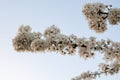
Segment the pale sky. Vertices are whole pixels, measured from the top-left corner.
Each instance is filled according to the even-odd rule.
[[[0,0],[0,39],[0,69],[0,80],[69,80],[74,77],[85,71],[89,70],[94,71],[98,69],[97,65],[102,61],[101,57],[103,56],[98,54],[100,53],[96,53],[95,59],[90,59],[86,61],[84,59],[80,58],[77,52],[76,51],[76,55],[72,56],[68,55],[64,56],[59,54],[60,53],[45,53],[47,54],[41,53],[31,53],[29,52],[19,53],[15,51],[13,46],[12,45],[12,39],[16,36],[17,30],[21,24],[25,25],[29,25],[32,27],[32,31],[38,32],[38,31],[43,33],[46,28],[54,24],[58,27],[60,28],[62,33],[68,35],[74,34],[78,36],[79,37],[85,37],[89,38],[91,36],[97,37],[97,39],[106,39],[108,38],[114,41],[120,41],[119,35],[120,33],[120,24],[115,26],[114,26],[107,24],[108,30],[102,34],[96,34],[94,31],[90,30],[87,21],[82,13],[82,8],[85,3],[94,2],[100,2],[110,5],[108,4],[114,5],[112,6],[118,8],[120,7],[119,2],[120,4],[120,0]],[[120,72],[119,74],[112,76],[103,76],[100,78],[95,79],[97,80],[120,80]]]

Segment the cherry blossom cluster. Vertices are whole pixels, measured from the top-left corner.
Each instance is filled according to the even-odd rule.
[[[120,7],[119,9],[117,8],[112,8],[109,10],[108,19],[108,20],[111,25],[115,25],[119,23],[120,23]]]
[[[99,76],[103,73],[102,72],[98,72],[98,71],[93,72],[87,71],[88,72],[83,72],[81,75],[71,79],[74,80],[91,80],[96,78],[97,77],[101,77]]]
[[[107,73],[111,74],[118,73],[120,69],[120,42],[114,42],[109,39],[107,40],[100,39],[102,40],[96,40],[96,38],[95,37],[85,38],[79,38],[75,35],[73,34],[69,36],[65,35],[61,33],[59,28],[58,28],[54,25],[51,26],[46,29],[43,34],[39,32],[34,32],[30,31],[32,30],[30,26],[28,25],[25,26],[23,25],[22,24],[18,30],[17,34],[12,41],[13,43],[14,49],[18,52],[28,52],[26,51],[33,52],[44,52],[53,51],[59,53],[61,53],[63,55],[67,54],[74,55],[77,51],[80,56],[80,57],[86,59],[94,57],[95,53],[96,52],[100,52],[103,56],[103,60],[107,61],[108,62],[114,62],[110,64],[108,64],[100,63],[99,66],[100,70],[99,71],[91,72],[85,72],[79,76],[75,78],[72,79],[74,80],[90,80],[95,78],[99,75],[104,74],[102,73],[109,74]]]
[[[120,62],[116,61],[114,61],[114,62],[110,64],[100,63],[99,66],[99,71],[91,72],[90,71],[84,72],[80,75],[74,78],[71,79],[74,80],[91,80],[96,79],[96,78],[101,76],[103,74],[107,75],[111,74],[109,75],[117,74],[119,72],[120,68]]]
[[[24,52],[25,51],[39,52],[53,51],[60,52],[62,54],[71,54],[71,55],[75,54],[75,53],[77,50],[80,56],[81,57],[85,59],[89,58],[94,56],[95,51],[99,51],[100,52],[104,55],[104,59],[107,61],[110,61],[114,59],[120,59],[119,55],[120,57],[120,43],[118,42],[114,42],[108,39],[109,40],[104,40],[102,39],[98,41],[97,41],[95,37],[85,38],[79,38],[73,34],[69,36],[65,35],[61,33],[60,32],[59,28],[58,28],[54,25],[53,25],[46,29],[44,33],[43,34],[39,32],[31,32],[31,30],[30,26],[23,26],[22,24],[18,30],[17,36],[13,39],[13,45],[16,51],[20,51]]]
[[[96,3],[98,2],[94,3],[89,3],[85,4],[82,11],[86,18],[87,18],[89,26],[91,27],[89,28],[97,32],[98,33],[102,33],[107,30],[107,25],[106,22],[108,18],[108,22],[112,25],[115,25],[119,23],[120,23],[120,9],[116,8],[112,8],[111,9],[112,5],[106,5],[102,3]]]
[[[110,64],[100,63],[99,66],[101,72],[107,75],[109,74],[112,75],[119,72],[120,68],[120,62],[119,61],[115,61]]]

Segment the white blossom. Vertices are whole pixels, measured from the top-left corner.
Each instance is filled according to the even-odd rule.
[[[30,46],[32,41],[33,41],[34,37],[33,38],[32,33],[21,33],[17,35],[12,41],[13,41],[13,45],[16,51],[31,51],[31,50]]]
[[[45,40],[41,39],[36,39],[34,40],[33,40],[30,46],[33,51],[37,51],[44,52],[45,50],[48,46],[47,42]]]
[[[120,23],[120,9],[116,8],[112,8],[109,10],[108,19],[109,23],[113,25],[115,25],[119,23]]]
[[[25,25],[21,25],[18,30],[18,33],[31,32],[31,27],[29,25],[23,26]]]
[[[45,30],[44,35],[45,37],[49,37],[53,35],[59,34],[60,32],[59,28],[58,28],[54,25],[53,25],[49,27]]]

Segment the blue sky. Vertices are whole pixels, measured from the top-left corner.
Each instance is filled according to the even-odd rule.
[[[98,38],[96,39],[101,39],[101,38],[105,39],[109,38],[114,41],[120,41],[119,35],[120,31],[120,24],[115,26],[109,25],[110,24],[107,25],[108,29],[105,33],[101,34],[97,34],[93,31],[90,30],[86,20],[84,16],[81,11],[82,11],[82,8],[85,3],[94,2],[101,2],[109,5],[109,4],[113,5],[113,7],[119,8],[119,6],[120,0],[68,0],[0,0],[0,39],[0,69],[0,80],[69,80],[73,77],[78,75],[84,71],[90,70],[92,71],[97,70],[97,67],[98,63],[102,61],[101,56],[102,55],[96,54],[97,55],[94,59],[90,59],[86,61],[80,58],[77,52],[75,56],[71,56],[67,55],[65,56],[61,55],[58,53],[45,53],[47,54],[41,53],[31,53],[29,52],[19,53],[15,51],[12,45],[12,40],[15,36],[17,32],[18,27],[22,24],[25,25],[29,25],[32,27],[32,31],[38,32],[43,32],[45,29],[53,24],[60,28],[62,33],[67,35],[74,34],[78,36],[79,37],[87,37],[94,36]],[[120,80],[120,73],[118,74],[113,76],[109,76],[107,77],[103,76],[95,80]]]

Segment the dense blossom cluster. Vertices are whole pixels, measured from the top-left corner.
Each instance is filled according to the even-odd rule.
[[[110,64],[100,63],[99,65],[101,72],[105,73],[107,76],[108,74],[112,75],[119,72],[120,68],[120,62],[118,61],[114,61],[114,62]]]
[[[49,28],[45,30],[44,34],[43,34],[39,32],[31,32],[31,30],[30,26],[23,26],[22,24],[18,30],[18,32],[16,36],[13,40],[13,45],[16,51],[21,52],[27,51],[32,52],[43,52],[52,51],[60,53],[64,55],[67,54],[74,55],[76,51],[77,52],[78,52],[81,58],[87,59],[93,57],[94,57],[96,51],[100,52],[103,56],[103,59],[106,61],[113,62],[114,60],[114,63],[109,64],[111,65],[101,63],[99,64],[100,70],[100,72],[96,71],[97,72],[86,72],[75,78],[72,80],[90,80],[103,73],[108,74],[108,73],[111,74],[118,73],[120,69],[120,42],[114,42],[108,39],[109,40],[104,40],[102,39],[98,41],[97,41],[95,37],[85,38],[79,38],[75,35],[73,34],[69,36],[62,34],[58,28],[53,25],[49,27]]]
[[[90,71],[84,72],[80,75],[72,79],[73,80],[92,80],[96,78],[101,76],[103,74],[107,75],[110,74],[110,75],[117,74],[119,72],[120,68],[120,62],[116,61],[114,61],[114,62],[110,64],[100,63],[99,66],[99,71],[91,72]]]
[[[59,27],[58,29],[55,25],[51,25],[53,26],[47,28],[44,33],[45,38],[46,37],[49,37],[60,33]]]
[[[33,51],[31,47],[30,47],[32,42],[37,39],[40,39],[42,35],[41,33],[37,32],[35,32],[31,33],[31,29],[30,26],[26,25],[28,26],[24,26],[22,24],[18,30],[18,34],[17,35],[13,40],[13,44],[16,51]]]
[[[111,8],[109,11],[108,18],[108,20],[111,25],[115,25],[119,23],[120,23],[120,9],[115,8]]]
[[[120,42],[114,42],[109,39],[107,40],[102,39],[97,41],[95,37],[85,38],[79,38],[75,35],[73,34],[69,36],[66,35],[61,33],[60,29],[58,28],[54,25],[51,26],[46,29],[43,34],[39,32],[34,32],[30,31],[32,30],[30,26],[28,25],[25,26],[23,25],[22,24],[18,30],[18,32],[14,39],[12,40],[14,48],[17,52],[27,52],[25,51],[32,52],[46,52],[51,51],[55,52],[60,53],[63,55],[67,54],[71,55],[75,55],[76,52],[78,52],[79,56],[82,58],[86,59],[94,57],[96,51],[101,53],[103,56],[103,60],[106,60],[104,61],[109,62],[109,64],[101,63],[97,66],[99,67],[98,71],[92,72],[89,71],[85,72],[84,72],[80,75],[72,79],[73,80],[91,80],[96,78],[97,77],[102,75],[103,74],[108,75],[108,74],[112,75],[119,72],[120,70]],[[111,25],[115,25],[119,23],[120,23],[120,9],[116,8],[110,8],[113,6],[109,5],[109,6],[102,3],[88,3],[86,4],[85,4],[82,11],[83,13],[86,17],[88,21],[90,28],[90,29],[94,30],[98,33],[101,33],[107,30],[106,23],[107,19]]]
[[[98,71],[93,72],[87,71],[88,72],[83,72],[81,75],[74,78],[71,80],[91,80],[96,78],[97,77],[101,77],[99,76],[103,73],[102,72],[98,72]]]
[[[82,11],[83,13],[86,17],[88,21],[90,28],[90,29],[94,30],[98,33],[101,33],[105,31],[106,30],[107,30],[106,24],[107,26],[106,22],[108,18],[109,23],[113,25],[118,24],[116,23],[120,22],[120,9],[115,8],[111,8],[111,5],[109,5],[109,6],[102,3],[88,3],[86,4],[85,4]]]

